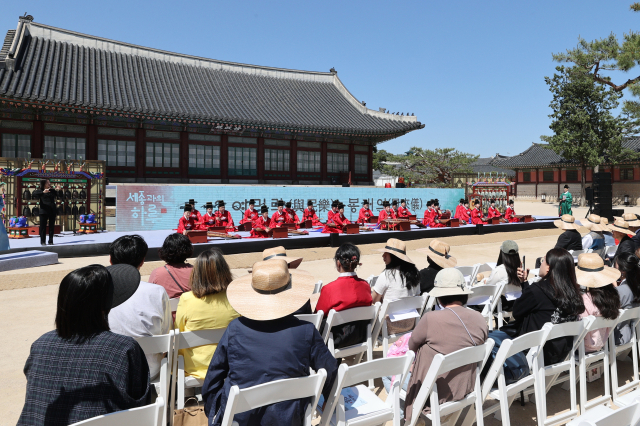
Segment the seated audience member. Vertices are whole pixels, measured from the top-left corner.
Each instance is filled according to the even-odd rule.
[[[416,250],[427,254],[427,259],[429,266],[419,271],[420,291],[421,294],[430,292],[433,289],[435,277],[439,271],[445,268],[451,268],[457,266],[457,261],[454,257],[450,255],[450,248],[449,244],[436,240],[432,240],[430,243],[428,248]]]
[[[559,220],[554,221],[554,225],[564,231],[558,238],[557,242],[554,248],[556,249],[575,250],[582,250],[582,239],[580,233],[577,231],[579,227],[575,223],[575,219],[572,215],[564,214]]]
[[[228,265],[221,251],[217,248],[212,248],[203,252],[196,258],[190,280],[191,291],[185,293],[181,296],[176,313],[176,326],[181,332],[198,330],[226,328],[231,321],[240,315],[232,308],[227,299],[226,290],[232,279],[232,275]],[[180,354],[184,356],[184,368],[186,374],[203,380],[212,357],[218,345],[213,344],[180,350]]]
[[[634,254],[636,250],[635,248],[635,244],[631,238],[631,237],[636,236],[634,232],[630,230],[628,223],[622,219],[616,219],[613,224],[608,225],[608,229],[612,232],[614,238],[619,242],[618,247],[615,254],[615,257],[622,253],[629,253]]]
[[[18,425],[68,425],[101,415],[142,406],[150,403],[150,384],[149,369],[143,351],[133,338],[110,332],[107,317],[110,309],[122,301],[122,293],[114,292],[114,281],[117,288],[127,288],[139,284],[135,277],[137,271],[129,265],[110,266],[111,273],[102,265],[91,265],[73,271],[64,277],[59,288],[55,321],[55,330],[45,333],[32,344],[24,369],[27,382],[25,401]]]
[[[391,237],[387,242],[385,248],[377,250],[383,252],[383,260],[385,264],[385,269],[379,276],[373,288],[372,299],[374,303],[382,301],[384,297],[388,298],[393,301],[401,298],[420,295],[420,284],[418,275],[418,271],[414,263],[406,254],[406,244],[402,241]]]
[[[371,290],[367,281],[359,278],[355,270],[360,264],[360,251],[356,246],[350,243],[344,243],[337,250],[334,257],[336,268],[340,275],[336,280],[323,286],[316,307],[316,311],[323,311],[325,319],[331,309],[338,311],[358,307],[368,306],[372,304]],[[367,320],[344,324],[332,328],[334,339],[334,347],[339,348],[349,346],[366,340]]]
[[[425,313],[416,326],[409,341],[409,349],[416,353],[411,375],[407,388],[405,413],[407,423],[411,421],[413,407],[412,406],[434,358],[438,354],[448,354],[461,349],[483,344],[487,340],[488,334],[487,323],[480,313],[465,308],[470,290],[461,272],[453,268],[445,268],[436,275],[434,287],[429,295],[436,298],[442,309]],[[437,380],[439,403],[461,400],[474,389],[476,376],[476,364],[465,366],[455,370]]]
[[[635,213],[624,213],[621,218],[628,223],[630,230],[635,234],[632,236],[632,240],[635,246],[636,251],[640,246],[640,221]]]
[[[202,390],[202,395],[209,424],[215,426],[221,424],[231,385],[236,385],[241,389],[277,380],[310,376],[310,368],[316,371],[326,369],[327,376],[323,389],[323,394],[326,400],[332,387],[337,372],[338,362],[330,352],[313,324],[294,317],[293,313],[308,301],[313,292],[316,280],[308,272],[288,269],[287,264],[282,258],[254,263],[251,274],[235,279],[227,289],[227,296],[230,304],[241,316],[230,323],[217,348],[208,369]],[[310,398],[279,402],[259,409],[236,414],[233,420],[242,425],[302,425],[304,417]]]
[[[585,310],[580,316],[582,318],[592,315],[596,317],[603,317],[607,319],[617,319],[619,315],[620,303],[620,297],[614,285],[621,275],[619,270],[605,265],[601,256],[595,253],[586,253],[579,255],[576,270],[576,277],[579,285],[585,287],[586,291],[582,294]],[[602,349],[610,332],[610,328],[605,328],[592,331],[587,334],[584,341],[586,354]]]
[[[193,246],[189,238],[182,234],[174,233],[166,237],[162,247],[158,249],[159,256],[166,264],[153,270],[149,279],[149,283],[159,284],[166,290],[167,294],[170,299],[180,297],[183,293],[192,290],[189,283],[193,266],[185,261],[193,255]]]
[[[577,283],[573,256],[566,249],[551,249],[542,259],[539,274],[542,279],[524,288],[521,297],[515,301],[512,312],[515,322],[514,326],[517,331],[513,339],[529,332],[540,330],[547,323],[557,324],[580,320],[579,315],[586,309]],[[573,341],[571,337],[553,339],[546,343],[543,350],[544,354],[545,366],[563,361],[572,349]]]
[[[634,255],[627,253],[622,253],[615,259],[615,267],[620,271],[622,282],[616,288],[619,294],[621,309],[628,309],[640,306],[640,272],[639,259]],[[625,344],[631,340],[631,330],[629,320],[617,325],[615,331],[615,344],[620,345]]]
[[[601,222],[600,216],[591,213],[584,222],[583,226],[591,231],[582,238],[582,249],[586,251],[590,249],[601,256],[605,248],[605,238],[602,232],[604,228]]]
[[[168,295],[163,287],[140,280],[139,270],[142,266],[149,247],[140,235],[125,235],[115,240],[110,247],[110,261],[111,265],[126,264],[136,267],[137,277],[137,282],[130,281],[119,283],[114,281],[115,293],[126,295],[119,304],[111,309],[108,319],[111,330],[115,333],[136,338],[138,337],[167,334],[172,326],[171,312]],[[159,373],[162,354],[149,354],[147,359],[152,380]]]
[[[522,265],[519,253],[519,248],[516,242],[511,240],[506,240],[501,245],[496,268],[494,268],[486,282],[487,285],[497,285],[505,282],[506,284],[503,293],[519,297],[524,287],[528,285],[527,279],[528,271],[525,274],[522,270]],[[514,300],[509,301],[502,295],[502,306],[504,311],[511,311],[513,306]]]
[[[284,259],[287,263],[289,269],[295,269],[299,266],[303,259],[302,257],[293,257],[287,256],[285,248],[281,246],[263,250],[263,261],[274,259]],[[312,309],[310,301],[306,302],[299,310],[294,313],[294,315],[308,314],[312,314]]]
[[[616,246],[617,245],[612,233],[609,229],[608,227],[609,223],[607,218],[601,216],[600,219],[600,223],[603,228],[603,234],[605,242],[605,246],[610,247]]]

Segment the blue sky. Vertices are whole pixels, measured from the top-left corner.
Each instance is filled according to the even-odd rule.
[[[322,71],[335,67],[347,88],[370,108],[384,107],[392,111],[415,113],[426,128],[378,146],[394,153],[404,152],[413,146],[429,148],[452,147],[484,156],[500,153],[514,155],[526,149],[543,134],[549,134],[550,94],[543,77],[553,75],[555,64],[550,55],[575,46],[579,35],[589,40],[608,36],[612,31],[619,36],[639,27],[640,14],[628,11],[632,0],[498,1],[321,1],[131,1],[111,0],[107,2],[24,0],[20,2],[4,2],[0,19],[0,32],[16,28],[18,16],[27,11],[38,22],[75,31],[166,50],[223,60],[287,68]],[[640,74],[637,67],[629,76]]]

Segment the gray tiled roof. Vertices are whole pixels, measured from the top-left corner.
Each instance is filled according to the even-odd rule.
[[[15,52],[13,68],[1,65],[12,56],[0,57],[0,97],[45,102],[178,119],[193,119],[249,126],[268,126],[285,130],[355,134],[383,140],[425,127],[413,116],[401,116],[368,109],[345,88],[335,72],[313,72],[282,69],[225,62],[142,47],[72,32],[21,19],[25,27],[15,38],[22,38],[20,50]],[[7,41],[15,36],[7,34]]]
[[[533,143],[531,147],[519,154],[493,163],[500,167],[516,169],[518,168],[539,167],[549,166],[556,167],[569,165],[573,166],[577,165],[577,161],[568,161],[548,147],[548,144],[537,143]],[[623,141],[623,147],[636,151],[640,151],[640,138],[635,137],[633,138],[628,138]]]
[[[496,163],[505,159],[508,157],[497,154],[494,157],[478,158],[471,166],[473,173],[503,173],[509,176],[515,176],[515,172],[512,170],[503,168],[496,166]]]

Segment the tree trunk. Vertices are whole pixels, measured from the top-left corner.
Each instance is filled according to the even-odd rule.
[[[581,197],[580,206],[584,207],[586,204],[586,192],[585,188],[586,182],[586,167],[583,163],[581,166]]]

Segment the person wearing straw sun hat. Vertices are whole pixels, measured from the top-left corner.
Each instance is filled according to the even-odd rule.
[[[636,250],[640,247],[640,221],[637,215],[633,213],[623,213],[622,219],[628,223],[630,230],[636,234],[632,237],[632,241],[634,242]]]
[[[603,234],[605,242],[605,246],[610,247],[615,246],[616,244],[615,238],[614,238],[612,233],[609,229],[608,227],[609,223],[607,218],[601,216],[600,219],[601,224],[603,228]]]
[[[602,224],[600,216],[593,214],[589,214],[583,224],[584,227],[591,231],[582,238],[582,250],[590,250],[600,255],[604,252],[605,246],[605,239],[603,233],[605,228]]]
[[[554,225],[564,231],[558,238],[557,242],[554,248],[563,248],[567,250],[582,250],[582,241],[580,233],[577,231],[579,227],[575,222],[575,218],[569,214],[565,214],[559,219],[554,221]]]
[[[289,269],[295,269],[299,266],[303,259],[302,257],[293,257],[287,256],[285,248],[283,246],[273,247],[274,248],[265,249],[263,252],[263,262],[272,259],[282,259],[286,261]]]
[[[427,254],[427,259],[429,266],[419,271],[420,289],[420,293],[427,293],[433,289],[435,277],[439,271],[445,268],[452,268],[456,266],[457,262],[456,258],[450,255],[450,246],[448,244],[436,239],[437,240],[432,240],[427,248],[416,250],[419,252]]]
[[[390,300],[394,300],[405,297],[415,296],[420,294],[420,285],[418,271],[414,263],[407,255],[406,244],[402,241],[391,237],[387,242],[384,248],[376,250],[382,253],[383,260],[385,263],[385,269],[379,276],[373,288],[372,298],[374,304],[385,297]]]
[[[621,276],[620,271],[611,267],[605,266],[602,257],[595,253],[585,253],[578,256],[578,264],[576,268],[576,276],[578,284],[586,288],[586,292],[582,295],[585,307],[585,311],[579,316],[582,318],[592,315],[597,317],[601,316],[607,319],[617,319],[619,315],[620,303],[621,305],[619,294],[614,285]],[[589,353],[602,349],[611,329],[605,328],[590,332],[584,337],[585,351]]]
[[[411,421],[413,405],[421,384],[437,354],[447,355],[458,350],[483,344],[488,339],[488,326],[481,313],[465,308],[468,296],[471,292],[461,272],[454,268],[445,268],[436,275],[434,287],[428,294],[437,298],[437,302],[442,308],[441,310],[426,312],[419,321],[414,330],[409,341],[409,350],[414,351],[416,355],[407,390],[405,411],[407,424]],[[440,403],[461,400],[474,389],[476,365],[469,365],[456,370],[438,379],[438,395]]]
[[[612,232],[614,238],[619,241],[617,249],[615,255],[625,252],[631,253],[635,253],[635,244],[631,238],[636,234],[630,229],[629,224],[624,220],[619,218],[614,220],[613,224],[609,224],[607,228]]]
[[[243,389],[271,381],[309,376],[309,369],[326,371],[327,375],[322,394],[327,399],[337,372],[338,362],[330,352],[313,324],[296,318],[292,314],[308,301],[314,290],[315,278],[306,271],[290,270],[285,259],[272,259],[254,263],[251,274],[236,279],[230,283],[227,289],[227,298],[230,304],[242,317],[231,321],[220,341],[209,366],[202,388],[202,395],[209,424],[215,426],[221,424],[231,386],[236,385]],[[280,425],[301,424],[309,398],[279,402],[260,409],[236,414],[234,420],[239,424],[263,425],[267,424]]]

